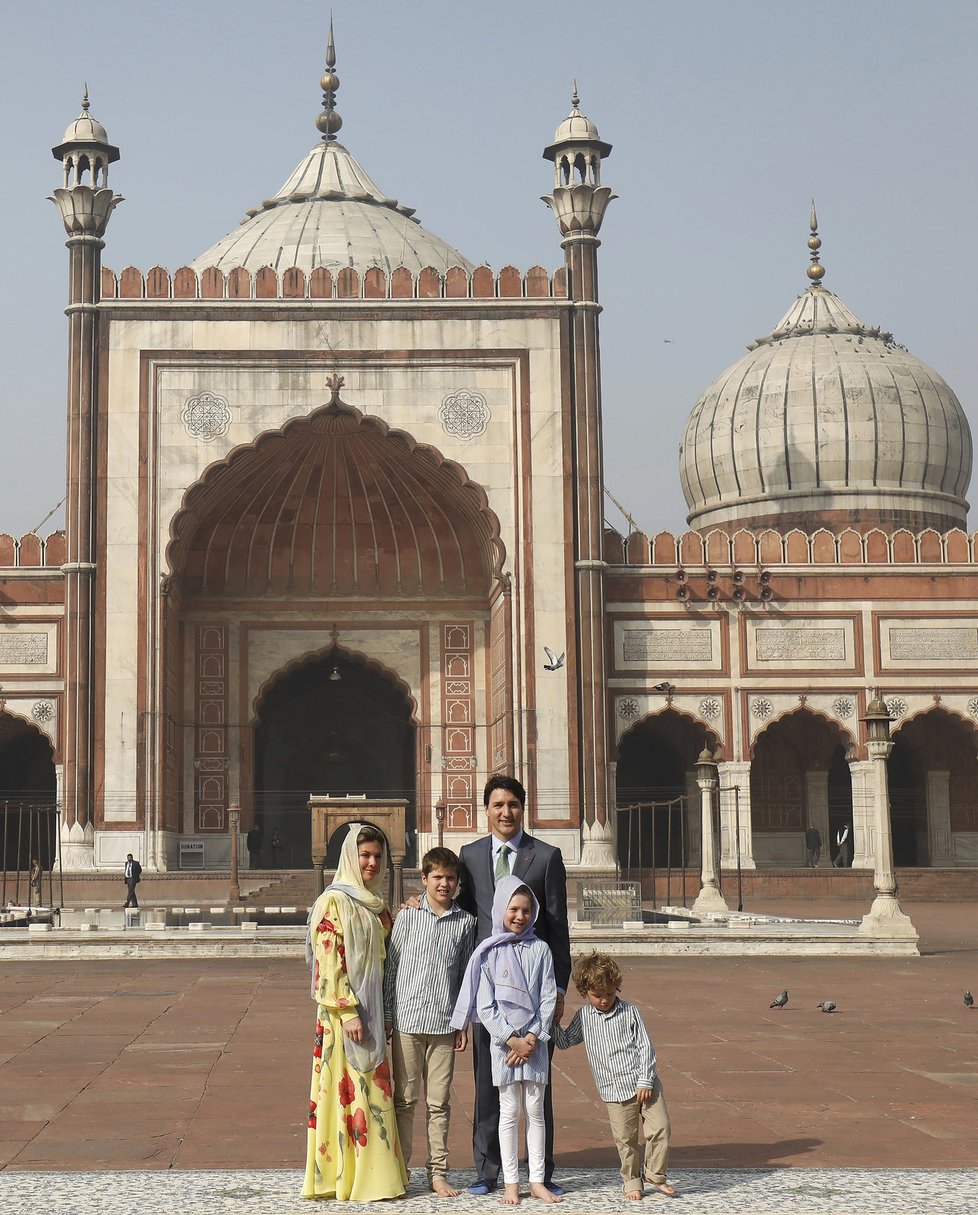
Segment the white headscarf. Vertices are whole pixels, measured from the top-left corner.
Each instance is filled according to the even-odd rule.
[[[315,975],[313,932],[324,916],[327,903],[332,898],[338,909],[350,986],[358,1001],[358,1014],[364,1029],[364,1041],[358,1044],[347,1038],[345,1042],[346,1053],[355,1068],[364,1073],[373,1071],[385,1056],[383,993],[383,934],[379,917],[387,905],[383,892],[387,871],[387,847],[384,843],[381,865],[375,877],[366,884],[360,871],[357,838],[367,824],[352,822],[344,841],[333,882],[325,888],[310,911],[306,944],[306,960]]]

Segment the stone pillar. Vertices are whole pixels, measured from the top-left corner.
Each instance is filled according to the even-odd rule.
[[[852,867],[859,869],[872,869],[874,865],[875,833],[874,817],[875,813],[875,779],[872,760],[851,760],[849,764],[851,781],[853,817],[852,827],[854,854]],[[834,837],[831,842],[834,847]]]
[[[868,736],[866,747],[873,768],[874,778],[875,837],[874,880],[875,898],[870,910],[861,922],[860,932],[872,936],[916,940],[918,935],[912,923],[899,904],[893,861],[892,834],[888,786],[887,759],[894,745],[889,737],[890,717],[883,701],[877,696],[867,707],[865,718]]]
[[[704,750],[697,763],[697,782],[701,796],[701,833],[702,843],[701,854],[701,889],[692,906],[693,912],[724,912],[729,910],[718,886],[717,855],[716,840],[713,822],[713,795],[718,783],[717,766],[709,752]]]
[[[828,770],[815,769],[805,772],[806,796],[806,810],[807,818],[805,828],[810,824],[817,829],[822,841],[822,848],[818,867],[831,866],[828,790]],[[805,858],[807,862],[807,847],[805,847]]]
[[[932,867],[948,867],[954,865],[951,835],[950,816],[950,771],[929,770],[926,775],[926,794],[928,825],[929,862]]]
[[[722,869],[737,869],[737,832],[739,823],[740,870],[752,870],[756,868],[752,849],[750,782],[750,762],[730,761],[719,764],[719,793],[721,834],[720,863]]]
[[[96,649],[94,606],[95,552],[95,470],[97,445],[99,301],[102,239],[113,209],[121,199],[108,188],[108,164],[118,159],[118,150],[107,143],[106,131],[88,112],[87,90],[81,115],[69,126],[63,143],[51,150],[64,169],[63,186],[52,193],[68,236],[69,268],[67,407],[68,411],[66,525],[67,560],[63,566],[65,603],[64,654],[66,681],[63,724],[64,752],[64,788],[60,846],[63,869],[72,870],[94,868],[94,835],[92,721],[94,713],[93,684]]]
[[[701,796],[695,769],[688,769],[685,774],[686,780],[686,818],[685,827],[687,859],[687,865],[701,865],[702,855],[702,846],[701,829],[702,825],[701,810]]]

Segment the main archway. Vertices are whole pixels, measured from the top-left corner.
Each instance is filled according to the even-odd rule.
[[[57,783],[51,743],[42,732],[26,721],[5,712],[0,712],[0,839],[3,849],[4,868],[28,870],[33,854],[47,871],[53,866],[57,849],[57,821],[56,817]]]
[[[254,760],[255,822],[261,836],[261,864],[289,868],[306,867],[311,864],[308,798],[311,793],[358,797],[403,799],[408,802],[407,825],[410,840],[414,834],[417,797],[416,723],[413,702],[405,685],[391,674],[356,656],[337,648],[285,671],[265,689],[258,704],[254,733]],[[356,801],[351,804],[351,817],[356,815]]]

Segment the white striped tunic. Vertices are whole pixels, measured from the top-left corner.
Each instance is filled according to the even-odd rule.
[[[600,1097],[606,1102],[623,1102],[634,1098],[638,1088],[652,1088],[655,1077],[656,1058],[654,1048],[639,1011],[633,1003],[619,998],[609,1012],[604,1013],[590,1004],[585,1004],[575,1015],[566,1029],[555,1025],[552,1034],[556,1047],[566,1049],[583,1042]]]

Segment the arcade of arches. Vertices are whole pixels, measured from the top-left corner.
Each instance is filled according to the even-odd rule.
[[[809,823],[818,829],[823,842],[821,866],[833,863],[837,833],[845,824],[853,828],[856,866],[872,868],[870,762],[859,758],[852,738],[837,725],[803,708],[771,723],[756,739],[750,763],[729,763],[717,750],[717,739],[705,726],[670,709],[634,724],[619,740],[616,773],[619,836],[618,853],[621,866],[650,865],[696,863],[699,854],[700,804],[694,764],[705,745],[719,760],[719,836],[723,866],[734,865],[735,814],[741,825],[741,863],[747,866],[797,866],[805,864],[804,832]],[[938,707],[892,728],[893,750],[887,762],[895,865],[900,866],[938,866],[951,863],[951,833],[978,831],[978,732],[974,725]]]

